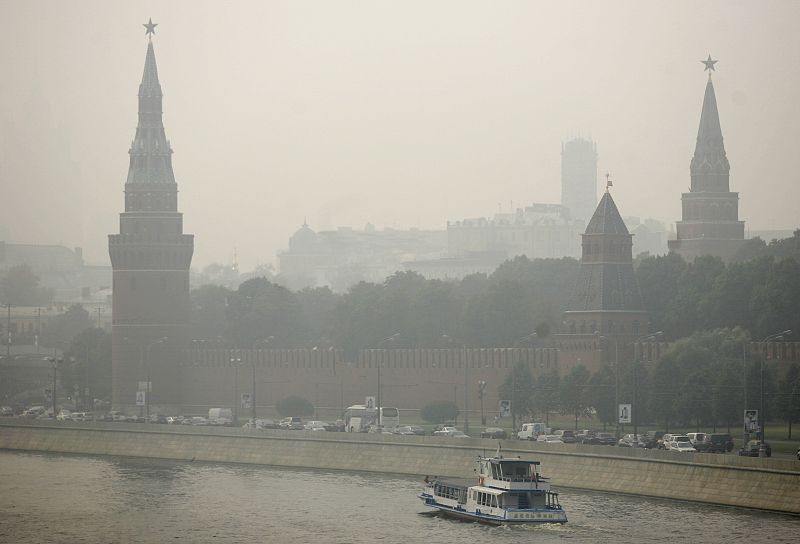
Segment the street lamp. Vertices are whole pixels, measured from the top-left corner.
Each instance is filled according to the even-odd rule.
[[[516,385],[516,369],[514,364],[512,364],[512,379],[511,402],[512,424],[512,431],[516,432],[516,408],[515,397],[517,388]],[[535,352],[538,335],[536,331],[515,340],[512,347],[519,347],[521,344],[530,342]],[[546,408],[546,420],[549,413],[549,405]]]
[[[465,357],[463,361],[464,365],[464,432],[465,434],[469,432],[468,401],[469,390],[468,383],[468,365]],[[454,339],[446,334],[442,334],[441,338],[449,344],[457,343],[461,345],[462,353],[466,346],[466,345],[463,341]]]
[[[765,427],[766,423],[764,397],[764,357],[762,353],[760,365],[760,408],[759,412],[760,426],[760,436],[759,457],[766,457],[765,434]],[[784,330],[784,331],[767,336],[759,344],[765,344],[774,340],[779,341],[783,341],[783,337],[791,334],[792,330]]]
[[[253,423],[255,426],[256,414],[256,373],[255,356],[252,361],[252,391],[251,404],[252,410],[251,414]],[[274,340],[274,336],[268,336],[267,338],[256,341],[253,345],[253,350],[255,350],[261,345],[267,346]]]
[[[620,439],[619,404],[619,360],[618,339],[614,336],[615,354],[614,370],[615,380],[615,407],[614,405],[616,428],[616,438]],[[601,335],[599,331],[595,331],[594,334],[605,346],[608,339],[606,336]],[[605,349],[602,350],[603,355],[603,359],[606,359],[605,353]]]
[[[636,447],[639,441],[638,432],[638,413],[637,415],[638,407],[638,367],[639,360],[638,356],[634,362],[634,383],[632,413],[631,413],[634,429],[634,434],[635,438],[633,442],[633,447]],[[639,337],[634,342],[635,345],[646,340],[651,341],[663,335],[663,331],[659,331]]]
[[[377,414],[377,425],[380,427],[382,423],[381,420],[381,377],[380,373],[382,364],[379,360],[377,363],[377,396],[376,400]],[[400,336],[399,332],[394,334],[381,340],[378,344],[378,350],[385,344],[393,344]]]
[[[151,348],[157,345],[162,344],[168,340],[168,337],[163,337],[150,343],[145,350],[145,360],[146,382],[145,405],[145,412],[146,422],[150,423],[150,395],[152,391],[151,379],[150,378],[149,364],[150,352]]]
[[[57,396],[56,392],[57,378],[57,370],[58,366],[64,359],[54,356],[54,357],[46,359],[51,362],[53,373],[52,403],[53,411],[53,418],[55,419],[57,415]]]
[[[240,351],[236,349],[236,355],[230,358],[230,362],[234,369],[234,405],[233,422],[234,426],[238,426],[238,409],[240,398],[239,400],[238,379],[238,372],[239,366],[242,360]]]

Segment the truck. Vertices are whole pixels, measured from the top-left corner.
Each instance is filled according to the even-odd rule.
[[[529,440],[536,441],[539,434],[545,434],[545,424],[538,422],[531,423],[523,423],[521,429],[517,434],[517,438],[521,440]]]

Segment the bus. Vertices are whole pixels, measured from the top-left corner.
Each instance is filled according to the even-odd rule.
[[[351,405],[345,411],[345,430],[348,432],[367,432],[370,427],[378,424],[378,410],[375,408],[369,408],[365,405]],[[380,423],[385,430],[391,431],[398,427],[400,423],[399,416],[399,410],[394,407],[380,407]]]

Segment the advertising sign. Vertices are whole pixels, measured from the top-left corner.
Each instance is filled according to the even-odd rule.
[[[498,409],[500,417],[511,417],[511,400],[500,400],[498,405]]]
[[[250,394],[241,394],[241,407],[244,409],[249,409],[251,406]]]
[[[136,405],[139,406],[145,406],[146,402],[145,397],[146,399],[146,392],[144,391],[136,391]]]
[[[375,410],[376,408],[376,397],[372,396],[368,396],[366,397],[365,398],[365,404],[364,404],[367,410]]]
[[[631,422],[632,413],[631,408],[632,408],[631,404],[620,404],[618,407],[618,423],[623,424],[630,424]]]

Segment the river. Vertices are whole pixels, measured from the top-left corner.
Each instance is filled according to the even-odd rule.
[[[0,452],[0,543],[207,543],[303,542],[326,543],[477,543],[545,543],[566,541],[575,543],[744,542],[796,543],[800,534],[800,517],[656,499],[563,489],[560,498],[569,515],[569,524],[522,528],[490,527],[417,515],[424,508],[415,496],[422,484],[418,479],[400,475],[288,469],[264,466],[220,464],[145,459],[11,452]]]

